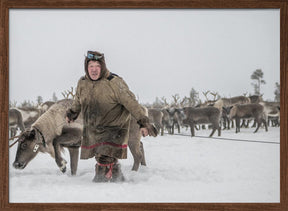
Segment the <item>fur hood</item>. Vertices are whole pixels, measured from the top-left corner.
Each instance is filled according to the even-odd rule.
[[[87,55],[85,58],[84,64],[86,77],[87,78],[92,81],[93,81],[90,77],[88,73],[88,62],[92,60],[97,61],[100,63],[101,67],[101,74],[99,79],[97,80],[101,80],[103,78],[107,78],[110,74],[110,73],[106,66],[104,54],[96,51],[89,51],[88,50]],[[93,59],[89,59],[88,56],[87,58],[88,54],[92,54],[98,56],[102,56],[102,58],[98,59],[99,60]]]

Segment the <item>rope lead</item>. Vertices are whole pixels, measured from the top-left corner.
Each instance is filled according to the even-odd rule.
[[[278,142],[262,141],[251,140],[239,139],[226,138],[214,137],[197,136],[196,136],[193,136],[199,138],[215,139],[223,140],[232,141],[250,142],[258,143],[273,144],[281,144]],[[180,134],[173,134],[175,135],[184,136],[191,137],[190,135]]]

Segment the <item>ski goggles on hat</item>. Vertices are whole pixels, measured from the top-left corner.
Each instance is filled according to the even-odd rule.
[[[99,56],[91,53],[87,53],[87,58],[89,59],[98,60],[102,58],[103,58],[104,55],[103,54]]]

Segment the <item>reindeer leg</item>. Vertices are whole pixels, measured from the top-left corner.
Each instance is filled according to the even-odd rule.
[[[262,121],[265,127],[265,131],[267,132],[268,131],[267,124],[266,120],[263,118]]]
[[[64,128],[61,135],[55,139],[53,140],[53,144],[55,152],[55,159],[58,166],[63,173],[66,171],[66,167],[67,161],[62,158],[61,155],[60,151],[61,147],[67,147],[69,151],[71,160],[70,159],[71,173],[72,175],[76,174],[78,163],[78,158],[79,152],[79,148],[81,144],[82,136],[82,132],[80,129],[76,128]],[[75,150],[70,151],[69,148],[75,148]],[[76,163],[76,159],[77,157],[77,161]]]
[[[256,127],[256,120],[254,120],[252,127]]]
[[[227,127],[226,128],[227,122],[227,121],[225,117],[223,117],[222,126],[223,124],[223,129],[224,131]]]
[[[141,143],[140,138],[141,140],[141,136],[140,134],[136,134],[130,133],[129,139],[128,142],[128,146],[130,150],[133,157],[134,162],[133,164],[132,171],[138,171],[140,163],[141,163],[143,159],[143,155],[141,149]]]
[[[231,123],[231,128],[234,128],[234,122],[232,118]]]
[[[230,122],[229,118],[225,117],[224,116],[224,120],[223,124],[224,122],[223,126],[224,124],[223,130],[226,129],[230,130]]]
[[[140,163],[142,158],[141,154],[139,150],[135,149],[136,146],[134,145],[130,145],[129,143],[129,148],[133,157],[134,161],[132,169],[132,171],[138,171]]]
[[[263,121],[265,128],[266,133],[268,130],[267,124],[265,118]]]
[[[213,127],[213,129],[210,135],[208,136],[211,137],[212,137],[214,133],[216,130],[217,129]]]
[[[79,154],[79,147],[68,147],[69,152],[70,156],[70,161],[71,175],[76,175],[77,170],[78,166]]]
[[[143,144],[140,140],[140,150],[142,153],[142,158],[141,165],[142,165],[146,166],[146,162],[144,148]]]
[[[175,123],[173,122],[171,130],[171,134],[174,134],[174,131]]]
[[[257,127],[255,131],[253,132],[256,133],[261,125],[261,123],[262,121],[257,119]]]
[[[242,119],[242,122],[240,127],[242,128],[245,127],[246,121],[245,119]]]
[[[245,128],[248,128],[250,123],[250,120],[247,120],[247,125],[246,123]]]
[[[236,133],[240,132],[240,118],[236,118],[235,120],[236,126]]]
[[[219,124],[218,129],[218,136],[221,136],[221,126]]]
[[[194,130],[195,125],[193,124],[194,123],[190,124],[191,135],[192,137],[195,136],[195,128]]]
[[[16,132],[17,130],[13,127],[11,127],[10,130],[10,137],[12,137],[16,136]]]
[[[53,145],[55,153],[55,159],[56,163],[60,169],[61,172],[64,173],[66,172],[66,167],[67,161],[62,158],[61,153],[61,148],[60,143],[59,143],[57,138],[56,137],[53,141]]]
[[[216,124],[213,124],[212,127],[213,128],[211,133],[209,137],[212,137],[216,130],[217,128],[218,130],[218,136],[219,134],[219,128],[221,128],[219,122],[217,127]]]
[[[228,130],[230,130],[230,121],[227,117],[227,120]]]

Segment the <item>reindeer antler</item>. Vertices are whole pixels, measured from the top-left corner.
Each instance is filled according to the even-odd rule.
[[[210,101],[209,100],[207,96],[209,92],[210,93],[209,89],[208,91],[204,92],[202,92],[206,99],[206,101]]]
[[[24,132],[21,133],[17,136],[16,136],[9,138],[9,141],[15,139],[15,138],[19,138],[23,133]],[[16,144],[18,141],[19,143],[19,139],[18,139],[10,145],[9,144],[9,148],[10,148]]]
[[[167,104],[167,99],[163,96],[161,99],[165,106],[169,106],[168,102]]]
[[[218,92],[210,92],[210,94],[215,98],[211,101],[215,101],[217,96],[218,96]]]
[[[184,107],[186,101],[188,101],[189,103],[190,99],[185,96],[180,103],[180,106],[183,107]]]
[[[249,92],[246,92],[242,94],[244,95],[242,96],[246,97],[248,93]]]
[[[173,101],[174,106],[178,106],[179,104],[178,99],[179,101],[180,97],[179,94],[174,94],[176,95],[172,95],[172,97],[174,101],[174,103]]]
[[[71,87],[71,91],[69,90],[65,90],[65,91],[61,93],[65,99],[68,99],[71,94],[72,98],[73,99],[74,99],[75,95],[75,93],[73,91],[73,87]]]

